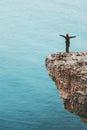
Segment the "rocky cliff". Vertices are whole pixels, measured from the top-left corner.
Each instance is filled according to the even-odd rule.
[[[64,108],[73,113],[80,116],[83,121],[87,122],[87,51],[83,52],[79,52],[63,53],[64,52],[56,53],[52,54],[47,56],[45,62],[47,70],[49,75],[55,83],[60,92],[60,96],[63,100]]]

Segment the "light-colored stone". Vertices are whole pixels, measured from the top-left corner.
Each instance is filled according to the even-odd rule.
[[[52,54],[46,57],[46,62],[45,60],[47,70],[49,75],[55,83],[57,87],[58,88],[60,93],[60,97],[63,99],[64,107],[69,111],[76,114],[77,115],[79,115],[82,119],[86,121],[87,117],[87,51],[83,51],[85,52],[79,52],[63,53],[64,52],[56,53]]]

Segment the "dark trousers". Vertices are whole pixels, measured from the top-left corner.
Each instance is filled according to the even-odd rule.
[[[66,42],[66,52],[69,53],[69,50],[70,42]]]

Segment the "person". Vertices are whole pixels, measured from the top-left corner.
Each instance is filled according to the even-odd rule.
[[[66,52],[69,53],[70,41],[71,38],[76,38],[76,36],[69,36],[69,34],[66,34],[66,36],[64,35],[58,35],[64,37],[65,38],[66,48]]]

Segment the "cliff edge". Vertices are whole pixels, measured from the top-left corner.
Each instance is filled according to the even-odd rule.
[[[63,100],[64,108],[73,113],[79,116],[80,116],[83,121],[87,122],[87,51],[83,52],[79,52],[63,53],[64,52],[56,53],[52,54],[47,56],[45,62],[47,70],[49,75],[55,83],[57,87],[59,90],[60,96]]]

